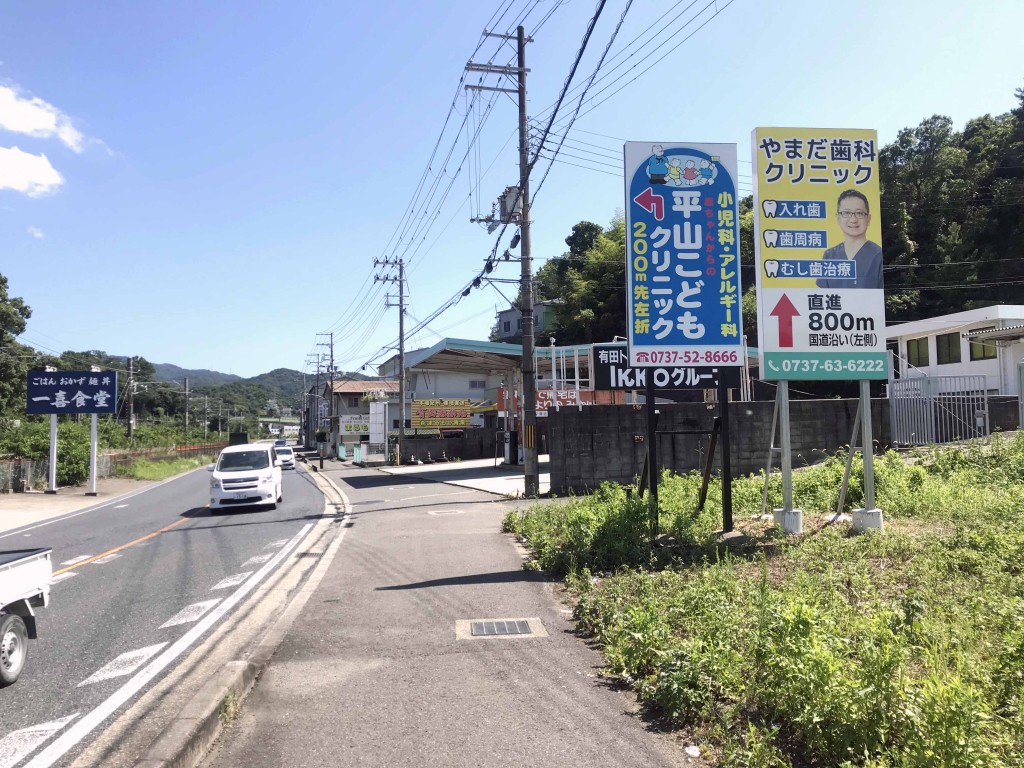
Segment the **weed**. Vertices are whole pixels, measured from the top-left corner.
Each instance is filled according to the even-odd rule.
[[[229,691],[224,697],[221,702],[219,710],[219,718],[223,727],[230,727],[234,722],[237,717],[240,707],[240,703],[237,694],[233,691]]]
[[[659,487],[661,532],[673,537],[673,547],[650,548],[646,499],[607,484],[592,495],[510,513],[503,528],[526,538],[535,566],[563,574],[574,597],[577,628],[603,645],[609,673],[631,682],[641,700],[667,721],[713,737],[723,765],[787,768],[791,765],[896,768],[1020,765],[1024,730],[1024,435],[957,447],[924,449],[908,461],[892,451],[876,457],[876,500],[887,516],[887,532],[856,535],[836,524],[784,539],[759,520],[764,475],[739,478],[733,482],[734,515],[751,543],[735,555],[719,556],[712,540],[722,511],[719,489],[712,483],[704,510],[697,511],[700,476],[664,474]],[[834,512],[847,455],[839,453],[794,475],[794,494],[808,519]],[[779,504],[782,486],[774,475],[768,481],[769,507]],[[860,458],[852,461],[853,487],[861,481]],[[863,503],[858,491],[850,490],[847,507]]]

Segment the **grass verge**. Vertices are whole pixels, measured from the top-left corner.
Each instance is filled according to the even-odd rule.
[[[193,458],[181,458],[165,461],[140,460],[133,463],[129,471],[129,476],[138,480],[158,481],[163,480],[210,463],[210,458],[197,457]]]
[[[794,497],[804,510],[806,534],[786,538],[759,518],[763,476],[738,479],[733,483],[734,515],[746,539],[730,550],[715,544],[721,513],[718,495],[712,494],[703,513],[694,512],[700,478],[665,474],[659,489],[661,533],[671,537],[673,546],[650,548],[646,500],[607,484],[591,495],[507,515],[504,528],[523,537],[533,554],[528,566],[561,573],[575,597],[579,631],[598,640],[606,656],[606,673],[633,686],[651,716],[686,732],[723,766],[852,766],[918,768],[929,766],[1024,766],[1024,434],[965,446],[924,451],[910,462],[892,452],[876,459],[876,499],[886,516],[886,532],[855,535],[846,523],[830,524],[846,458],[841,454],[794,476]],[[855,459],[849,506],[860,506],[861,467]],[[782,505],[780,480],[769,478],[769,508]]]

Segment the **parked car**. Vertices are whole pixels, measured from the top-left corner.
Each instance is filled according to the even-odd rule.
[[[275,508],[277,503],[283,500],[281,462],[273,445],[265,443],[228,446],[222,450],[215,464],[210,465],[208,469],[212,474],[210,482],[210,509],[220,509],[231,506],[264,505]]]
[[[38,548],[0,552],[0,688],[16,682],[25,665],[27,657],[27,639],[36,639],[36,621],[34,609],[47,606],[52,575],[51,556],[52,550],[48,548]]]
[[[289,447],[274,447],[278,457],[281,461],[282,469],[295,469],[295,459],[293,449]]]

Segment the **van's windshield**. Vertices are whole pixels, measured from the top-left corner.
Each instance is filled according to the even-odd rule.
[[[269,452],[265,450],[252,450],[227,453],[222,454],[219,459],[217,467],[218,471],[240,471],[264,469],[269,467]]]

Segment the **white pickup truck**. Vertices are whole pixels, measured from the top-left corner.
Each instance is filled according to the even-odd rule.
[[[49,601],[49,591],[52,578],[51,548],[0,552],[0,688],[12,684],[17,680],[25,665],[27,654],[27,639],[36,639],[36,626],[34,608],[45,607]]]

